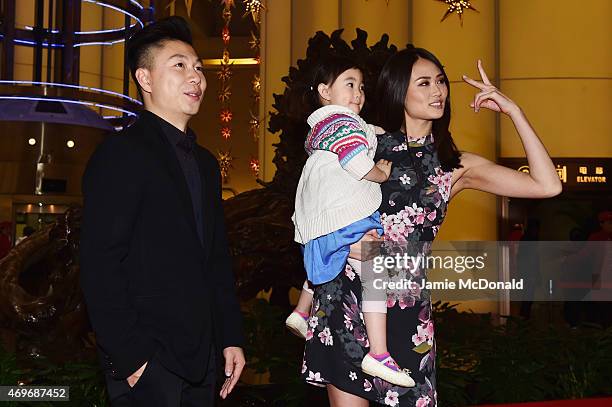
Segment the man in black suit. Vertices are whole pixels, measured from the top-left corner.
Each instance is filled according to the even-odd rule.
[[[106,378],[109,395],[113,406],[212,406],[214,401],[216,355],[224,354],[226,379],[221,390],[221,397],[226,398],[237,382],[244,366],[242,321],[234,285],[222,211],[220,171],[215,156],[197,144],[195,135],[187,126],[189,119],[197,114],[206,86],[202,65],[192,45],[191,33],[186,21],[179,17],[171,17],[152,24],[135,34],[128,43],[128,64],[144,103],[144,109],[135,123],[118,134],[108,137],[98,148],[89,161],[83,180],[84,205],[81,244],[81,282]]]

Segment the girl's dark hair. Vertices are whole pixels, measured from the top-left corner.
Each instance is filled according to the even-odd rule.
[[[407,91],[410,82],[413,65],[420,58],[430,61],[438,67],[444,76],[444,81],[448,90],[443,117],[433,120],[432,131],[434,138],[434,144],[443,170],[448,171],[460,167],[460,154],[452,138],[449,128],[451,113],[450,85],[442,64],[434,55],[425,49],[410,46],[396,53],[390,57],[384,66],[378,78],[376,97],[376,104],[378,112],[378,124],[387,131],[392,132],[400,130],[405,120],[405,107]]]
[[[139,93],[142,98],[140,85],[135,76],[137,68],[151,68],[153,61],[152,51],[156,48],[163,46],[163,42],[175,40],[183,42],[193,46],[191,30],[186,20],[179,16],[173,16],[156,21],[150,24],[141,30],[136,32],[127,42],[127,64],[133,80],[137,87]]]
[[[363,74],[363,70],[356,61],[346,56],[332,52],[323,55],[316,65],[313,71],[310,82],[305,85],[309,86],[306,90],[304,99],[305,105],[305,111],[311,113],[315,110],[321,107],[321,103],[318,91],[318,85],[322,83],[331,86],[342,73],[349,69],[359,69]]]

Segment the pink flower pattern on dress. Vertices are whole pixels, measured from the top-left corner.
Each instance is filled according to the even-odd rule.
[[[431,400],[430,397],[425,395],[426,396],[421,396],[416,402],[415,407],[428,407]]]
[[[435,169],[435,175],[429,175],[428,180],[430,182],[438,187],[438,190],[442,197],[445,202],[449,200],[451,187],[451,180],[452,172],[444,172],[440,166]]]
[[[417,333],[413,335],[412,340],[415,346],[419,345],[426,342],[429,346],[433,345],[434,333],[434,326],[432,321],[428,321],[418,326],[417,327]]]

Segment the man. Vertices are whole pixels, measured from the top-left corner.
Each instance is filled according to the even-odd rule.
[[[144,109],[135,123],[117,135],[108,137],[98,148],[89,161],[83,180],[84,205],[81,244],[81,282],[100,353],[112,406],[212,406],[214,399],[216,351],[224,353],[226,379],[220,392],[224,399],[233,389],[244,367],[242,320],[235,292],[222,212],[220,174],[217,161],[211,153],[196,144],[194,134],[187,126],[188,121],[198,112],[206,86],[202,65],[193,48],[190,29],[181,17],[171,17],[152,24],[135,34],[128,43],[128,66],[144,102]]]

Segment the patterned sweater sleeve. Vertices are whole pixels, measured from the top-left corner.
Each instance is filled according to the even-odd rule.
[[[343,114],[333,114],[319,122],[313,127],[309,137],[307,149],[316,150],[323,150],[332,152],[337,154],[341,166],[354,178],[360,180],[371,170],[374,165],[373,160],[368,157],[367,153],[369,147],[365,130],[360,126],[359,122],[349,115]]]

